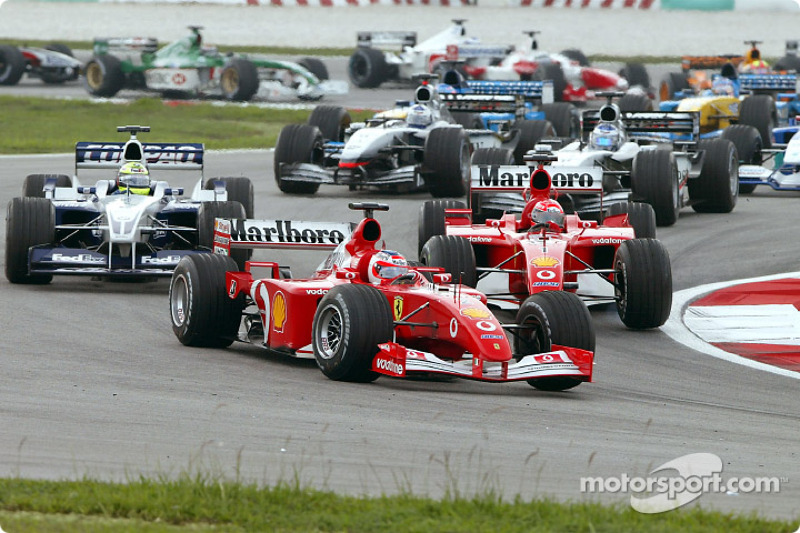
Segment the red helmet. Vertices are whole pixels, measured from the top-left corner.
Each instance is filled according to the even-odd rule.
[[[548,199],[549,200],[542,200],[535,204],[533,209],[531,212],[531,220],[534,224],[539,223],[556,222],[559,226],[563,226],[564,211],[560,204],[557,201]]]

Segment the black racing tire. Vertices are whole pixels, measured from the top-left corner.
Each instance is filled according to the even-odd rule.
[[[631,189],[635,198],[653,206],[658,226],[672,226],[677,220],[680,206],[680,196],[677,165],[673,153],[667,150],[646,150],[638,153],[634,159],[631,175]]]
[[[329,80],[329,72],[324,62],[320,58],[304,57],[297,62],[300,65],[310,72],[320,81]]]
[[[172,275],[169,291],[170,312],[173,332],[181,343],[187,346],[223,348],[231,345],[236,338],[245,304],[245,294],[240,294],[234,299],[229,298],[226,283],[226,272],[238,270],[236,262],[228,256],[202,253],[184,256],[178,264]]]
[[[664,246],[659,240],[638,238],[623,242],[616,251],[614,262],[614,279],[615,297],[618,314],[626,326],[633,329],[645,329],[658,327],[664,324],[669,317],[672,301],[672,278],[669,254]]]
[[[125,85],[125,77],[120,59],[113,55],[109,54],[93,56],[84,67],[84,84],[87,90],[91,95],[99,97],[111,97],[117,94]]]
[[[359,88],[377,88],[384,82],[388,80],[389,69],[383,52],[374,48],[359,47],[354,51],[349,60],[348,65],[348,72],[351,82]]]
[[[318,127],[325,141],[331,141],[340,142],[344,141],[345,132],[349,127],[352,121],[350,114],[344,107],[333,105],[320,105],[315,107],[308,119],[307,124]]]
[[[572,139],[580,138],[581,122],[579,110],[572,103],[566,102],[556,102],[551,104],[545,104],[541,105],[539,110],[544,113],[545,119],[552,124],[556,135],[561,138]]]
[[[515,165],[514,153],[510,150],[505,148],[489,147],[491,148],[479,148],[474,151],[471,158],[471,165]],[[481,224],[485,222],[487,218],[499,218],[503,215],[503,211],[494,209],[485,209],[482,205],[482,195],[477,193],[471,193],[470,198],[470,207],[472,211],[472,222]]]
[[[749,125],[755,127],[761,136],[764,149],[771,149],[774,143],[774,137],[773,128],[775,128],[777,123],[777,113],[774,99],[770,95],[762,94],[757,94],[746,97],[742,100],[739,110],[739,124]]]
[[[418,220],[418,254],[421,253],[423,246],[433,235],[445,235],[445,209],[466,209],[467,207],[464,202],[457,200],[430,200],[425,202],[421,205]]]
[[[227,193],[227,198],[229,202],[238,202],[245,208],[245,218],[254,218],[254,187],[251,180],[248,177],[238,176],[232,177],[223,177],[209,178],[204,185],[204,189],[209,190],[214,190],[214,181],[220,181],[224,182]]]
[[[52,279],[53,275],[29,274],[28,263],[29,249],[33,246],[52,243],[55,239],[55,207],[49,199],[24,197],[12,198],[8,205],[6,220],[5,271],[8,282],[22,284],[48,284]]]
[[[246,215],[244,206],[239,201],[212,201],[210,202],[202,202],[198,211],[197,219],[198,241],[198,245],[206,249],[213,250],[214,234],[214,223],[216,218],[245,219]],[[245,267],[245,262],[249,259],[252,254],[252,249],[232,249],[229,256],[236,262],[238,269],[243,271]]]
[[[315,194],[319,188],[319,183],[294,182],[283,180],[280,173],[280,163],[312,163],[321,164],[324,155],[323,150],[323,135],[317,127],[305,124],[290,124],[281,129],[276,145],[274,155],[274,175],[278,186],[281,191],[288,194]]]
[[[657,225],[655,212],[653,208],[650,204],[642,202],[619,202],[610,205],[608,212],[608,216],[623,214],[627,214],[629,223],[633,229],[637,238],[656,238],[656,229]]]
[[[654,110],[653,102],[647,95],[634,93],[627,93],[618,100],[617,104],[621,112],[645,112]]]
[[[260,82],[257,68],[253,62],[247,59],[241,58],[232,58],[225,66],[220,76],[220,88],[225,99],[232,101],[249,101],[258,91]]]
[[[661,81],[659,85],[659,97],[660,101],[664,101],[673,100],[675,93],[686,90],[691,88],[687,75],[681,72],[679,73],[672,73],[668,73]]]
[[[575,61],[581,66],[587,67],[592,65],[583,51],[578,49],[567,49],[562,51],[561,50],[561,54],[573,61]]]
[[[472,287],[477,286],[477,272],[475,255],[471,243],[464,237],[448,235],[435,235],[425,243],[419,256],[421,263],[426,266],[442,267],[446,272],[451,274],[453,283],[460,283]]]
[[[796,55],[789,55],[787,54],[778,60],[773,66],[773,70],[778,71],[796,72],[800,72],[800,58]]]
[[[540,64],[533,74],[533,79],[539,81],[552,80],[553,84],[553,94],[555,102],[560,102],[564,100],[564,93],[568,84],[562,68],[559,63],[550,62],[546,62]]]
[[[689,179],[689,195],[692,202],[692,208],[698,213],[730,213],[734,208],[738,199],[738,175],[739,159],[735,145],[728,139],[717,138],[700,140],[697,145],[698,150],[706,150],[701,171],[697,178]]]
[[[25,58],[20,49],[12,45],[0,45],[0,85],[12,86],[18,83],[26,71],[27,65]]]
[[[630,87],[638,86],[646,90],[649,90],[651,86],[651,80],[648,72],[644,64],[638,63],[626,63],[624,67],[619,71],[619,75],[627,80]]]
[[[56,178],[56,187],[72,187],[72,181],[70,176],[61,174],[31,174],[25,177],[23,184],[23,197],[31,197],[44,198],[45,194],[43,189],[46,180],[50,178]]]
[[[524,159],[524,155],[531,150],[544,138],[549,138],[556,137],[556,131],[552,123],[548,120],[525,120],[516,123],[514,128],[519,130],[518,140],[513,152],[515,162],[519,165],[525,164]]]
[[[763,158],[762,152],[763,148],[763,143],[760,135],[757,129],[752,126],[741,124],[733,124],[724,129],[722,133],[721,138],[730,140],[736,147],[739,158],[739,163],[747,165],[761,165]],[[756,184],[743,184],[739,183],[739,194],[750,194],[756,189]]]
[[[44,69],[40,71],[40,75],[43,82],[47,84],[62,84],[68,81],[76,79],[78,77],[79,73],[73,70],[68,71],[62,67],[57,69]],[[44,49],[62,54],[71,57],[75,57],[70,47],[61,43],[49,43],[44,48]]]
[[[465,195],[469,187],[470,173],[470,145],[468,137],[463,127],[448,126],[431,129],[425,141],[423,160],[423,177],[431,195],[438,198],[445,197],[461,197]]]
[[[319,302],[312,324],[312,343],[315,359],[320,370],[331,380],[367,383],[373,381],[381,375],[372,370],[372,362],[378,351],[378,344],[391,341],[393,333],[393,321],[392,312],[385,295],[374,286],[362,284],[347,284],[334,287]]]
[[[518,311],[516,321],[517,325],[524,326],[515,337],[515,351],[518,357],[551,351],[554,344],[591,351],[595,351],[595,333],[591,317],[587,307],[581,299],[573,293],[560,291],[545,291],[531,295],[523,302]],[[572,388],[580,384],[581,380],[570,377],[546,377],[526,381],[536,389],[546,391],[560,391]]]

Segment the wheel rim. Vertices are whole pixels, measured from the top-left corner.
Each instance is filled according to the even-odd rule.
[[[624,313],[626,306],[626,301],[627,285],[625,264],[618,260],[615,266],[614,281],[614,287],[615,299],[620,310]]]
[[[232,68],[228,68],[222,75],[220,83],[222,88],[225,93],[229,95],[234,93],[238,90],[239,84],[239,77],[237,72]]]
[[[87,84],[93,89],[97,89],[102,83],[103,73],[102,75],[102,70],[97,63],[90,63],[86,69],[86,76]]]
[[[738,193],[739,185],[739,180],[738,159],[731,153],[729,165],[729,182],[731,195],[735,197]]]
[[[680,193],[679,178],[677,166],[673,167],[672,192],[673,210],[676,214],[680,209]]]
[[[359,80],[363,80],[367,76],[368,72],[367,63],[362,57],[359,56],[353,59],[352,66],[352,71],[355,76],[354,77]]]
[[[534,315],[528,315],[523,320],[520,325],[524,327],[521,331],[519,336],[520,340],[520,356],[522,356],[549,351],[550,347],[546,336],[547,327],[539,318]]]
[[[321,358],[327,360],[331,359],[336,355],[341,344],[343,333],[343,323],[341,311],[333,305],[329,303],[320,313],[320,318],[317,329],[317,352]]]
[[[460,170],[464,187],[468,189],[471,175],[470,156],[468,147],[466,144],[462,144],[460,156]]]
[[[189,287],[184,275],[178,275],[172,283],[172,288],[170,294],[170,308],[173,324],[178,327],[182,327],[185,323],[189,300]]]

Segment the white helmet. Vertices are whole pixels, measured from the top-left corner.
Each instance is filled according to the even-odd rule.
[[[390,250],[383,250],[373,255],[370,261],[368,273],[370,282],[378,284],[384,281],[388,281],[396,278],[408,272],[408,264],[405,258],[398,252]]]
[[[590,135],[590,139],[589,144],[592,149],[614,151],[618,150],[621,145],[624,141],[624,134],[618,126],[612,123],[602,122],[596,126]]]
[[[419,128],[427,128],[433,121],[433,114],[429,107],[421,104],[415,104],[408,112],[406,120],[409,126]]]

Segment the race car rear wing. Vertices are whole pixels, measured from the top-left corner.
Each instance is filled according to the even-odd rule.
[[[357,33],[357,47],[375,48],[386,51],[401,51],[406,47],[414,47],[417,43],[417,33],[413,31],[362,31]]]
[[[743,56],[736,54],[730,55],[706,56],[683,56],[681,62],[683,70],[698,69],[718,69],[728,63],[732,63],[735,67],[745,60]]]
[[[213,252],[229,256],[231,248],[282,248],[305,249],[333,249],[346,240],[353,231],[356,224],[336,222],[315,222],[280,220],[235,219],[215,218]]]
[[[699,134],[700,114],[696,112],[622,112],[620,118],[628,133],[687,133],[697,137]],[[600,121],[600,110],[588,110],[583,112],[583,133],[590,133]]]
[[[113,51],[128,51],[149,53],[153,53],[157,51],[159,46],[156,38],[148,37],[134,37],[130,38],[95,38],[93,44],[93,50],[95,55],[101,55]]]
[[[531,175],[537,170],[537,166],[517,165],[472,165],[471,170],[471,180],[470,189],[472,193],[503,192],[522,192],[529,188],[531,181]],[[543,166],[544,170],[549,174],[551,182],[550,190],[556,190],[560,192],[572,194],[598,194],[603,192],[603,170],[598,167],[569,167]]]
[[[798,85],[798,76],[795,74],[743,74],[739,76],[740,89],[744,91],[750,91],[755,93],[764,92],[788,92],[797,93],[800,89]]]
[[[117,168],[126,162],[133,161],[139,161],[145,163],[151,168],[203,171],[204,144],[200,143],[141,143],[136,139],[125,142],[89,142],[83,141],[76,143],[76,169],[94,169]]]
[[[468,81],[466,87],[454,87],[452,93],[440,92],[440,97],[449,111],[454,112],[516,112],[526,101],[541,104],[548,104],[554,102],[553,85],[551,80],[545,81]]]

